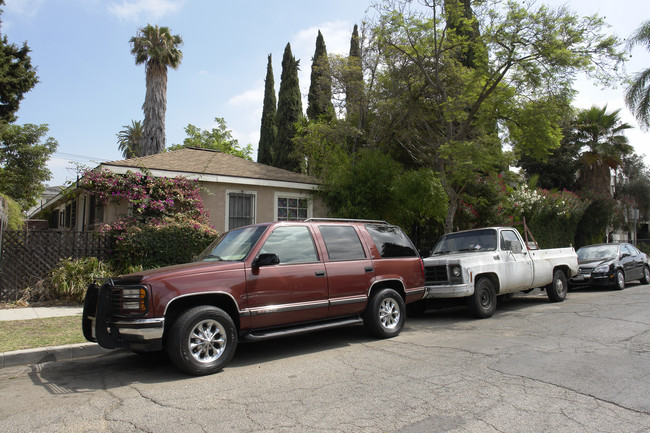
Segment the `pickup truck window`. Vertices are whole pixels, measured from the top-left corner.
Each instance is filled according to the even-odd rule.
[[[506,251],[510,251],[513,249],[513,245],[521,245],[521,243],[515,232],[511,230],[505,230],[501,232],[501,250]],[[523,251],[523,245],[522,248]]]
[[[379,251],[382,258],[409,257],[418,257],[418,253],[408,238],[399,227],[379,224],[375,225],[368,224],[366,227],[368,232]]]
[[[265,225],[232,230],[222,235],[207,248],[198,256],[197,261],[239,261],[245,259],[252,248],[257,242],[266,229]]]
[[[281,264],[296,263],[309,263],[318,262],[319,260],[311,234],[306,226],[282,226],[275,229],[266,241],[260,250],[260,254],[269,253],[278,255]]]
[[[468,251],[491,251],[496,250],[497,240],[496,231],[493,229],[484,229],[482,230],[474,230],[465,232],[451,233],[443,236],[434,248],[431,255],[438,255],[445,254]]]
[[[324,240],[330,261],[359,260],[365,259],[366,255],[362,245],[354,227],[350,226],[320,226],[319,229]]]

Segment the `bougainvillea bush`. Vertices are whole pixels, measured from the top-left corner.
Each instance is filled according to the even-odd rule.
[[[121,215],[114,223],[102,225],[98,231],[114,236],[115,246],[112,256],[112,261],[121,268],[141,265],[144,269],[188,262],[212,242],[217,235],[216,229],[209,224],[209,215],[199,194],[200,190],[198,182],[180,176],[173,178],[158,178],[146,174],[130,172],[123,174],[117,174],[107,170],[97,172],[93,171],[86,172],[79,185],[81,189],[94,196],[97,202],[105,206],[125,200],[128,204],[129,215]]]

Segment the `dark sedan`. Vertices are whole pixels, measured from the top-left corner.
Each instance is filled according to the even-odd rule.
[[[646,285],[650,282],[650,270],[647,255],[628,243],[615,243],[613,244],[600,244],[585,246],[578,250],[579,272],[570,282],[571,287],[598,286],[612,286],[617,289],[622,290],[627,282],[637,280]]]

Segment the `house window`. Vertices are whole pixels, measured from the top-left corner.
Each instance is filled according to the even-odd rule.
[[[91,195],[89,206],[89,224],[94,224],[103,222],[104,216],[104,209],[100,202],[99,204],[95,197]]]
[[[299,221],[307,219],[309,216],[309,199],[305,197],[296,197],[278,195],[276,198],[276,219],[279,221]]]
[[[249,225],[255,223],[255,193],[241,191],[239,192],[228,192],[227,208],[227,222],[228,230],[243,226]]]

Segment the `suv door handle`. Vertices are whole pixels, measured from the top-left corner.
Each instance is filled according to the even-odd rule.
[[[325,271],[316,271],[315,274],[318,277],[325,277],[326,275]]]
[[[367,266],[363,269],[365,269],[365,272],[372,272],[374,271],[374,267],[370,266]]]

